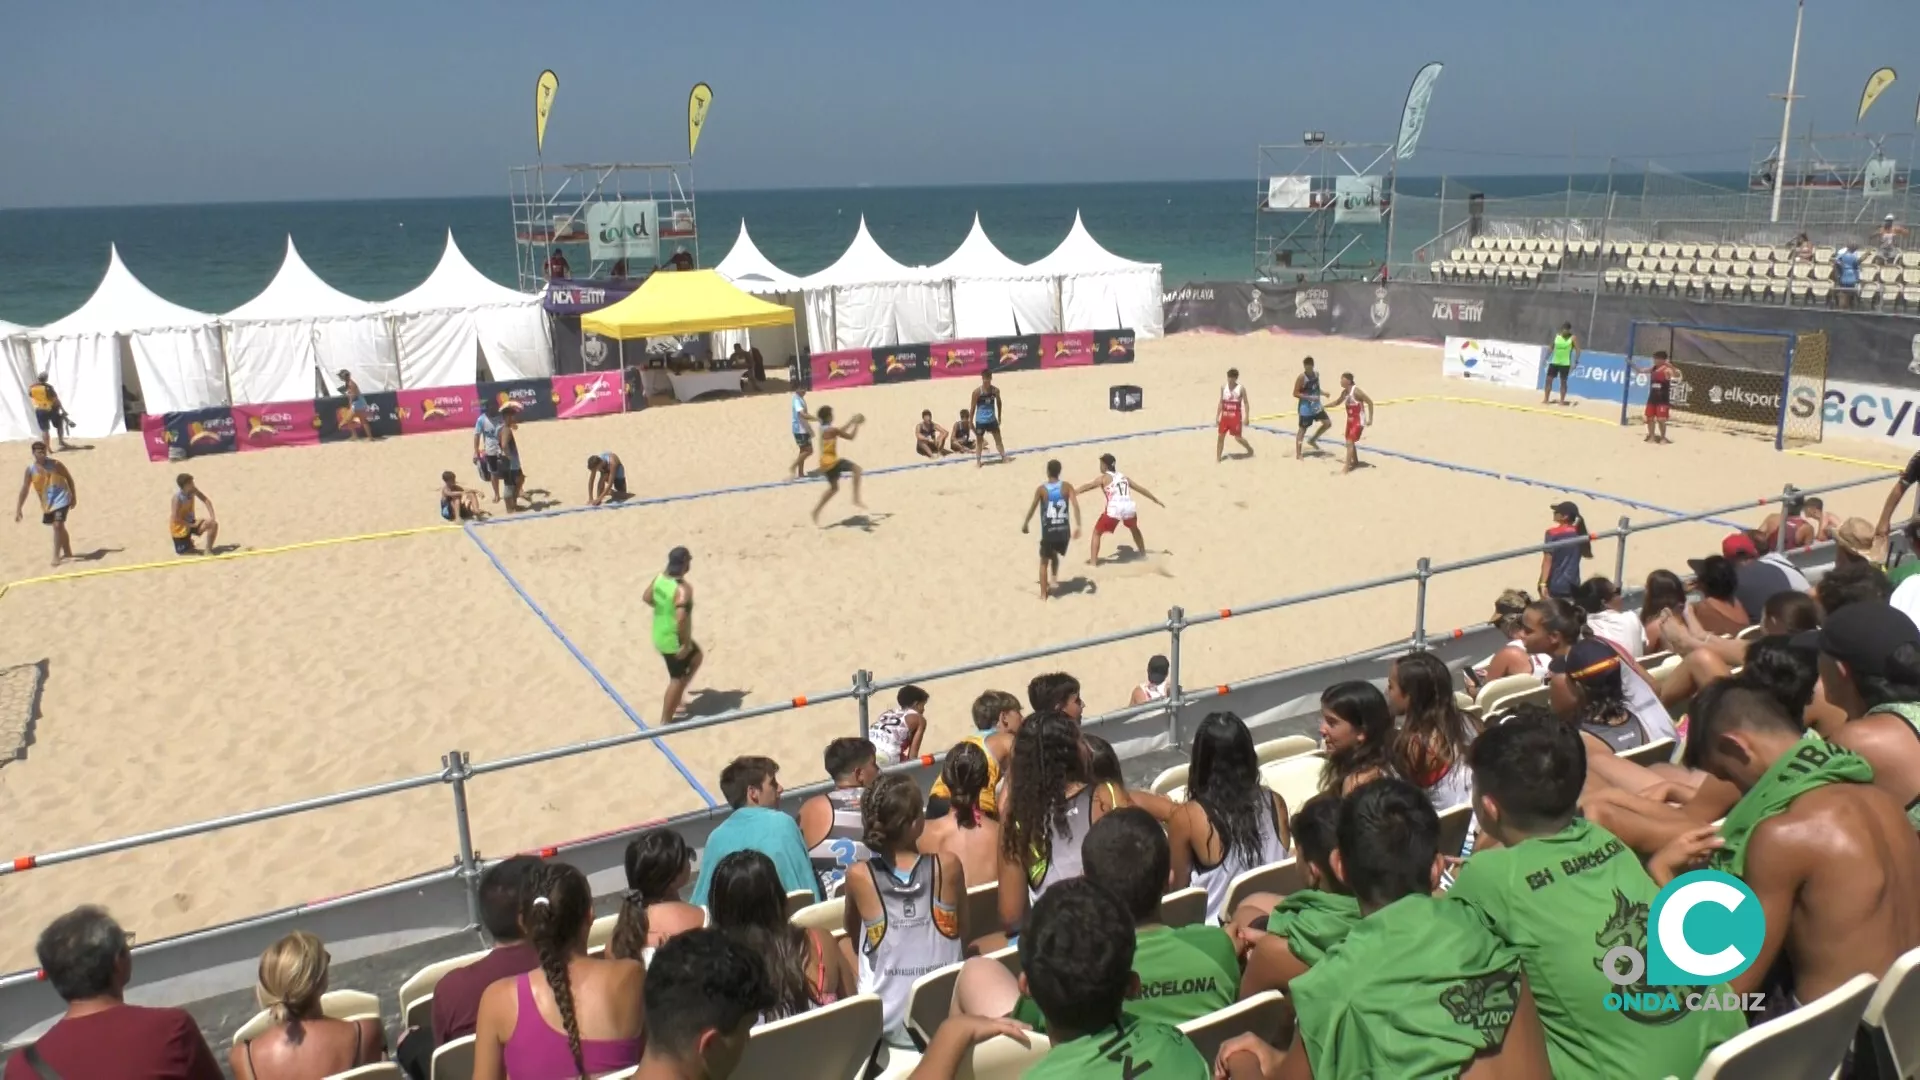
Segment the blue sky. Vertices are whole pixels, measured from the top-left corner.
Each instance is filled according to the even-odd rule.
[[[545,66],[562,80],[548,137],[548,160],[660,160],[684,153],[684,98],[691,83],[706,79],[717,93],[696,176],[702,187],[763,188],[1252,177],[1255,145],[1315,128],[1356,141],[1391,139],[1411,73],[1428,59],[1447,61],[1415,172],[1563,172],[1571,148],[1596,172],[1610,155],[1655,156],[1676,169],[1743,168],[1752,138],[1777,130],[1793,17],[1790,0],[1476,0],[1359,3],[1028,0],[544,4],[498,0],[65,0],[1,5],[0,207],[503,193],[507,166],[532,159],[532,83]],[[1869,119],[1878,129],[1908,131],[1920,86],[1920,5],[1911,0],[1813,0],[1801,62],[1802,116],[1824,131],[1849,130],[1865,75],[1880,64],[1910,67]]]

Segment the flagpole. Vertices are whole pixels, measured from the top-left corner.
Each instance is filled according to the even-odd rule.
[[[1779,160],[1776,166],[1770,221],[1776,224],[1780,218],[1783,184],[1786,178],[1786,169],[1793,103],[1796,99],[1797,68],[1804,14],[1804,0],[1798,0],[1795,31],[1790,64],[1789,79],[1785,93],[1781,134],[1778,146]]]

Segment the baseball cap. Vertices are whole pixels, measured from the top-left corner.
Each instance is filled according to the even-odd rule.
[[[1550,510],[1554,513],[1571,518],[1580,518],[1580,513],[1577,505],[1570,501],[1562,501],[1551,506]]]
[[[1886,222],[1892,222],[1896,221],[1896,217],[1894,214],[1888,213],[1883,220]]]
[[[1744,532],[1730,534],[1722,539],[1721,554],[1730,560],[1743,557],[1748,558],[1759,558],[1759,553],[1752,539]]]
[[[1509,589],[1503,592],[1495,601],[1493,614],[1488,621],[1490,625],[1499,625],[1511,618],[1520,616],[1532,601],[1530,594],[1522,590]]]
[[[1796,635],[1792,640],[1794,646],[1815,649],[1841,663],[1856,673],[1887,678],[1895,652],[1904,647],[1920,650],[1920,628],[1905,613],[1885,602],[1863,601],[1847,605],[1831,615],[1821,628]]]
[[[683,572],[690,566],[691,558],[691,553],[689,549],[683,546],[677,546],[670,551],[667,562],[667,569],[668,573]]]
[[[1620,655],[1606,642],[1593,638],[1586,638],[1574,643],[1565,656],[1551,660],[1549,670],[1555,674],[1563,674],[1577,680],[1584,680],[1602,676],[1609,672],[1617,672],[1621,665]]]

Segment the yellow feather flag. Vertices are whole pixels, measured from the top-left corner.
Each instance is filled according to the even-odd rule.
[[[555,73],[550,69],[542,72],[536,83],[535,115],[536,119],[536,153],[543,151],[544,136],[553,100],[557,90],[558,81]]]
[[[1885,89],[1892,85],[1896,79],[1895,69],[1888,67],[1883,67],[1870,75],[1865,85],[1860,103],[1856,122],[1863,120],[1867,112]]]
[[[693,157],[713,96],[710,86],[703,81],[692,86],[688,102],[688,132],[689,158]]]

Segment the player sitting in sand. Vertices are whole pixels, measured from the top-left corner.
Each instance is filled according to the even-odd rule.
[[[1321,386],[1312,356],[1303,359],[1303,372],[1296,379],[1292,394],[1297,400],[1299,424],[1296,440],[1296,459],[1303,458],[1303,447],[1319,452],[1318,441],[1330,428],[1331,422],[1324,408]],[[1319,426],[1310,438],[1305,433],[1317,422]]]
[[[617,454],[609,451],[589,457],[587,464],[589,472],[589,505],[598,506],[603,502],[622,502],[629,496],[624,466]]]
[[[949,452],[948,444],[949,432],[934,421],[930,410],[923,410],[919,423],[915,426],[915,439],[916,451],[920,456],[934,458],[943,456]]]
[[[1079,538],[1081,518],[1075,488],[1061,480],[1062,465],[1057,459],[1046,463],[1047,481],[1036,489],[1022,528],[1023,535],[1028,533],[1035,511],[1043,508],[1039,582],[1042,599],[1050,599],[1053,577],[1057,576],[1061,558],[1067,553],[1070,540]]]
[[[1105,507],[1095,526],[1088,565],[1097,565],[1100,557],[1101,540],[1104,535],[1115,532],[1123,523],[1129,530],[1137,551],[1143,555],[1147,552],[1137,518],[1137,509],[1132,496],[1137,493],[1164,508],[1165,504],[1150,492],[1118,471],[1115,456],[1109,453],[1100,457],[1101,474],[1099,478],[1075,488],[1077,494],[1103,487],[1106,501]]]
[[[1216,411],[1216,462],[1224,461],[1224,442],[1229,435],[1238,442],[1248,457],[1253,456],[1253,449],[1243,436],[1243,424],[1251,413],[1250,400],[1247,395],[1245,387],[1238,382],[1239,373],[1237,369],[1228,369],[1226,385],[1222,388]]]
[[[206,553],[211,554],[215,547],[218,529],[214,507],[210,499],[196,487],[194,479],[190,474],[182,473],[176,477],[177,490],[170,501],[170,533],[176,555],[198,554],[202,552],[194,546],[194,538],[201,535],[206,538]],[[197,519],[195,511],[196,501],[205,505],[206,515],[204,519]]]
[[[845,426],[836,426],[833,422],[833,409],[829,406],[823,406],[817,411],[820,424],[820,475],[827,481],[828,489],[813,510],[812,517],[817,525],[821,511],[839,490],[839,478],[844,474],[852,474],[852,499],[856,507],[865,508],[860,496],[862,471],[858,465],[840,456],[838,444],[842,438],[850,441],[856,438],[858,429],[864,422],[864,415],[855,413]]]
[[[975,450],[976,439],[972,422],[970,409],[962,408],[956,421],[949,433],[949,445],[952,451],[957,453]]]
[[[977,467],[981,465],[987,439],[990,435],[1002,463],[1008,461],[1001,435],[1001,423],[1004,405],[999,389],[993,385],[992,371],[982,371],[982,384],[974,390],[971,400],[971,408],[977,443],[975,450]]]
[[[1343,373],[1341,377],[1342,392],[1333,404],[1336,408],[1344,405],[1346,412],[1345,440],[1346,444],[1346,461],[1342,473],[1349,473],[1358,468],[1357,447],[1365,428],[1374,422],[1374,404],[1371,398],[1358,387],[1351,373]]]
[[[439,492],[439,512],[444,521],[477,520],[484,516],[479,507],[479,491],[464,488],[457,482],[455,473],[449,470],[441,474],[442,485]]]

